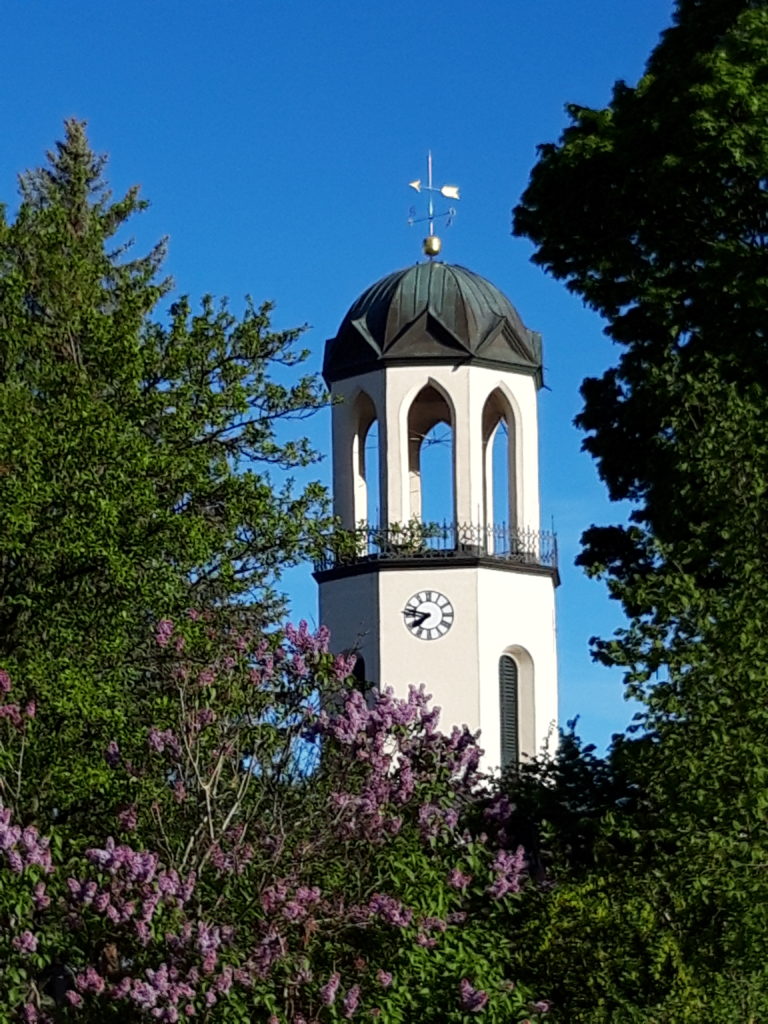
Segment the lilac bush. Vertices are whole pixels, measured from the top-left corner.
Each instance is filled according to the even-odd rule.
[[[538,1019],[548,1005],[522,989],[508,973],[514,936],[509,920],[516,894],[526,881],[526,859],[511,826],[513,807],[488,797],[488,781],[480,773],[477,739],[464,728],[441,734],[436,710],[420,688],[401,700],[390,691],[367,695],[350,686],[351,659],[330,654],[327,631],[311,632],[304,622],[272,637],[229,629],[223,637],[211,618],[193,613],[183,622],[160,621],[154,638],[162,657],[144,726],[112,739],[102,754],[115,782],[108,795],[115,806],[85,834],[55,823],[44,837],[13,802],[13,778],[24,770],[24,745],[45,740],[28,709],[4,714],[0,823],[0,1004],[3,1019],[40,1022],[169,1021],[312,1024],[360,1019],[511,1022]],[[10,700],[11,680],[0,674],[2,698]]]

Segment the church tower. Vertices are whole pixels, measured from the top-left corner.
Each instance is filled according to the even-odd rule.
[[[507,766],[551,746],[557,715],[557,671],[554,591],[558,581],[555,537],[540,530],[538,459],[537,393],[542,384],[541,337],[526,328],[509,300],[488,280],[462,267],[430,260],[390,274],[368,288],[349,309],[335,337],[326,343],[323,373],[333,398],[332,441],[334,509],[345,531],[332,538],[325,556],[316,566],[321,622],[330,628],[334,649],[357,651],[360,677],[405,695],[410,684],[424,684],[442,710],[441,728],[463,723],[480,732],[488,766]],[[427,447],[439,426],[443,448],[451,447],[442,480],[426,475]],[[442,515],[434,518],[435,493],[441,494]]]

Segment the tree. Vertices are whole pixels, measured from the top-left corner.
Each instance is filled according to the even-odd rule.
[[[765,903],[768,672],[764,623],[768,601],[765,575],[768,478],[768,399],[766,310],[768,294],[768,5],[760,1],[678,0],[673,27],[664,34],[636,88],[618,82],[608,109],[569,108],[571,122],[559,144],[545,146],[515,216],[516,230],[537,244],[536,259],[607,320],[606,332],[622,349],[616,366],[583,386],[584,408],[578,419],[611,497],[634,503],[629,525],[589,529],[580,561],[591,572],[604,575],[629,616],[628,629],[595,645],[598,658],[626,668],[630,692],[644,700],[642,741],[619,745],[642,796],[640,811],[624,815],[618,807],[605,817],[594,870],[581,879],[576,911],[568,894],[553,915],[548,939],[565,950],[592,913],[608,926],[592,947],[599,970],[581,969],[582,994],[570,986],[572,1020],[641,1020],[762,1019],[768,999],[765,927],[754,909]],[[621,960],[611,952],[611,931],[624,937]]]
[[[314,456],[306,441],[282,441],[279,420],[306,415],[324,399],[313,379],[284,386],[271,375],[274,364],[295,365],[297,331],[271,332],[267,307],[249,306],[240,320],[207,298],[194,316],[186,299],[173,303],[167,327],[152,313],[168,286],[157,277],[163,248],[130,262],[114,236],[141,204],[135,191],[113,204],[102,181],[103,160],[90,153],[82,125],[72,121],[47,167],[22,177],[22,204],[14,222],[0,224],[0,500],[7,518],[0,548],[0,1016],[7,1021],[140,1021],[305,1024],[372,1017],[390,1021],[533,1021],[547,1012],[509,970],[514,938],[503,926],[526,878],[526,861],[505,805],[482,788],[475,738],[460,728],[444,737],[425,694],[364,696],[350,683],[351,658],[329,654],[327,632],[275,626],[282,605],[273,590],[281,567],[311,552],[322,496],[318,488],[274,490],[266,469],[304,465]]]
[[[534,1000],[509,969],[516,936],[504,926],[526,878],[525,855],[511,826],[508,802],[479,796],[479,748],[465,728],[442,736],[425,693],[414,689],[405,701],[385,692],[368,701],[347,683],[351,659],[329,655],[327,632],[287,628],[283,635],[213,630],[209,617],[193,615],[178,623],[162,619],[155,638],[161,652],[173,652],[156,683],[167,699],[165,717],[147,723],[142,736],[108,744],[103,753],[120,805],[92,819],[90,832],[79,837],[54,825],[51,837],[20,823],[27,808],[12,784],[26,769],[25,747],[44,741],[37,719],[16,701],[12,679],[0,674],[0,744],[7,766],[0,779],[10,798],[0,812],[0,1007],[4,1020],[51,1022],[164,1021],[308,1023],[371,1017],[394,1022],[530,1022],[546,1013],[547,1002]]]
[[[301,330],[272,331],[269,304],[247,306],[242,318],[207,296],[196,314],[185,297],[174,301],[166,324],[154,312],[171,286],[160,275],[164,244],[143,257],[130,258],[123,234],[130,219],[146,205],[135,189],[113,202],[104,179],[105,158],[92,154],[82,123],[72,120],[45,167],[20,176],[21,208],[14,220],[0,219],[0,509],[0,661],[45,715],[50,745],[30,776],[41,815],[88,813],[109,779],[93,753],[136,720],[138,699],[149,685],[152,623],[188,609],[216,609],[220,617],[267,624],[278,619],[284,606],[274,587],[283,567],[302,560],[312,548],[313,519],[324,511],[322,491],[316,483],[299,490],[277,483],[268,472],[308,465],[316,456],[306,439],[285,440],[281,422],[307,416],[324,401],[323,390],[311,376],[286,384],[275,368],[294,368],[306,355],[295,347]]]

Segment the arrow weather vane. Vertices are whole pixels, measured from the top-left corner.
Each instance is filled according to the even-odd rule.
[[[433,186],[432,163],[432,153],[428,150],[428,172],[426,186],[419,178],[408,185],[419,193],[423,191],[428,193],[427,216],[419,218],[415,217],[416,211],[412,206],[408,220],[409,225],[428,221],[428,237],[424,239],[423,246],[424,253],[431,259],[439,254],[441,247],[441,241],[434,233],[434,220],[445,218],[446,227],[450,226],[456,213],[455,209],[451,207],[439,213],[435,213],[434,204],[434,194],[438,193],[447,199],[460,200],[459,187],[452,185],[444,185],[439,187]]]

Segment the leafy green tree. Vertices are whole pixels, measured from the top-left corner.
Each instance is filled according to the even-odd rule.
[[[177,623],[161,619],[155,636],[159,650],[177,655],[158,665],[157,687],[168,697],[166,717],[148,722],[135,744],[111,742],[103,753],[121,804],[94,817],[81,837],[55,824],[47,836],[34,826],[22,827],[26,801],[15,796],[15,779],[27,770],[25,748],[45,741],[37,720],[17,699],[12,679],[0,671],[0,780],[11,798],[0,810],[0,1015],[3,1020],[51,1024],[190,1020],[211,1024],[325,1024],[352,1019],[503,1024],[541,1020],[549,1005],[519,983],[511,961],[518,937],[504,926],[526,880],[526,857],[511,826],[508,801],[478,798],[480,749],[465,727],[442,735],[425,693],[414,689],[404,701],[387,692],[366,698],[348,683],[352,658],[329,655],[327,630],[287,627],[282,634],[212,627],[211,617],[194,613]]]
[[[30,775],[41,815],[87,813],[107,780],[101,758],[91,757],[119,732],[136,728],[143,696],[151,695],[152,623],[190,608],[215,609],[219,616],[265,625],[276,620],[284,608],[275,588],[282,568],[305,558],[313,543],[313,518],[324,511],[322,489],[314,483],[298,491],[269,474],[307,465],[316,457],[306,439],[289,439],[282,422],[307,416],[325,400],[317,380],[290,372],[306,355],[295,347],[301,330],[272,331],[269,305],[248,304],[241,318],[207,296],[196,313],[186,298],[175,300],[166,321],[157,318],[157,305],[170,289],[160,274],[164,245],[133,259],[124,240],[127,223],[146,205],[135,189],[113,201],[104,179],[105,158],[91,152],[83,124],[73,120],[44,167],[21,175],[18,214],[0,221],[0,660],[40,709],[48,745]]]
[[[585,381],[580,425],[612,498],[633,502],[629,526],[592,527],[580,560],[590,572],[604,575],[628,614],[629,626],[615,638],[596,642],[597,657],[626,669],[630,693],[644,701],[642,740],[618,745],[640,795],[631,814],[617,806],[605,815],[593,851],[594,867],[570,880],[547,905],[549,963],[561,965],[563,1020],[759,1020],[768,1012],[768,935],[759,909],[767,901],[768,653],[764,624],[767,616],[768,428],[768,4],[759,0],[677,0],[673,27],[665,32],[636,88],[619,82],[606,110],[570,106],[571,123],[557,145],[545,145],[516,215],[516,231],[534,240],[537,260],[606,319],[606,332],[622,349],[616,365],[598,379]]]

